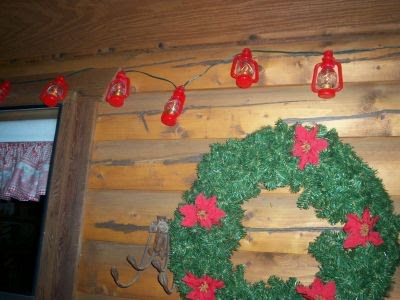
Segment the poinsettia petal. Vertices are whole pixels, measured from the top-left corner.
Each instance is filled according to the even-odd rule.
[[[304,286],[297,286],[296,288],[296,292],[303,295],[307,295],[309,293],[310,289]]]
[[[353,214],[346,214],[347,220],[348,220],[345,225],[344,224],[343,230],[347,233],[359,232],[362,222],[358,217],[357,215]]]
[[[372,243],[373,245],[378,246],[384,243],[384,241],[381,237],[379,233],[380,232],[369,232],[368,239],[368,241]]]
[[[225,217],[226,213],[222,210],[216,207],[215,207],[211,209],[210,208],[209,215],[210,220],[211,218],[212,223],[216,224],[221,218]]]
[[[307,129],[300,125],[297,125],[295,128],[295,134],[297,139],[301,141],[306,141],[308,136],[308,132]]]
[[[316,277],[313,282],[312,284],[311,282],[311,289],[318,292],[322,291],[323,287],[324,287],[324,283],[317,277]]]
[[[198,300],[200,297],[200,291],[196,289],[195,289],[191,291],[186,295],[187,300],[188,299],[195,300]]]
[[[208,206],[209,208],[214,207],[216,206],[216,202],[217,200],[216,196],[213,196],[209,198],[208,201]]]
[[[213,280],[213,284],[215,288],[221,288],[225,287],[225,285],[223,281],[217,280]]]
[[[324,287],[324,292],[322,296],[324,296],[327,300],[331,298],[329,298],[330,296],[333,300],[336,293],[336,285],[334,281],[329,281]]]
[[[316,137],[318,130],[318,128],[319,127],[315,126],[309,131],[308,132],[308,139],[310,140],[314,140]]]
[[[198,194],[195,200],[195,205],[198,210],[205,210],[207,208],[207,204],[208,202],[206,198],[203,193],[199,193],[201,194]]]
[[[372,230],[375,224],[380,218],[379,214],[378,216],[376,216],[368,222],[369,228],[371,230]]]
[[[212,226],[212,222],[210,218],[208,216],[207,218],[201,219],[199,219],[199,223],[201,227],[205,227],[206,229],[210,230]]]
[[[307,159],[304,157],[300,157],[300,160],[298,165],[300,170],[304,170],[305,167],[307,163]]]
[[[327,147],[328,149],[329,143],[324,139],[316,139],[315,145],[313,145],[314,149],[317,151],[321,151],[326,149]]]
[[[179,208],[179,212],[185,216],[196,216],[197,210],[194,205],[187,204]]]
[[[196,224],[198,219],[197,216],[197,209],[192,205],[188,205],[190,204],[186,205],[185,205],[179,208],[179,212],[183,215],[184,215],[184,219],[182,220],[181,225],[187,227],[192,227]]]
[[[363,222],[368,224],[369,223],[371,218],[369,209],[367,208],[366,207],[362,214],[362,220],[365,221]]]
[[[316,165],[319,163],[319,154],[313,151],[310,151],[308,155],[308,163]]]
[[[184,283],[186,283],[189,287],[194,288],[198,288],[196,287],[200,286],[203,281],[202,279],[197,277],[193,274],[189,272],[186,272],[186,276],[181,279]]]
[[[199,292],[199,298],[195,299],[198,300],[215,300],[215,297],[213,293],[209,290],[206,292]]]
[[[301,295],[306,299],[309,300],[314,300],[314,296],[310,289],[306,287],[302,286],[297,286],[296,288],[296,292]]]
[[[346,249],[350,248],[354,248],[363,243],[363,240],[361,236],[360,235],[352,234],[348,236],[344,242],[343,247]]]

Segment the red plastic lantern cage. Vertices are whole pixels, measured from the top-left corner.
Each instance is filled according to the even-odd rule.
[[[322,62],[315,65],[314,70],[311,86],[313,92],[318,94],[319,97],[327,99],[335,97],[336,93],[343,89],[343,83],[342,70],[341,63],[337,62],[333,56],[333,52],[330,50],[324,52],[322,59]]]
[[[11,82],[7,80],[7,81],[2,82],[0,85],[0,102],[3,102],[8,95],[10,91],[11,87]]]
[[[115,79],[110,83],[107,93],[106,97],[106,101],[110,103],[110,105],[114,106],[115,107],[121,107],[124,103],[125,99],[130,95],[130,81],[129,77],[127,77],[124,71],[119,71],[116,75]]]
[[[64,77],[63,76],[59,76],[53,81],[49,82],[43,90],[40,96],[40,98],[44,104],[50,107],[56,106],[58,102],[62,101],[66,97],[68,90],[68,85]]]
[[[184,104],[186,98],[184,92],[184,86],[180,86],[175,89],[175,90],[173,94],[164,107],[164,110],[162,114],[161,119],[162,123],[168,126],[172,126],[176,125],[176,121],[178,117],[182,112]]]
[[[234,57],[232,64],[231,71],[231,77],[236,78],[236,85],[241,88],[248,88],[254,83],[258,82],[259,78],[259,73],[258,66],[257,62],[252,59],[252,54],[250,48],[244,48],[241,54]]]

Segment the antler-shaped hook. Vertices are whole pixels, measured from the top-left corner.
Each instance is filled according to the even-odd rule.
[[[141,272],[146,269],[151,265],[159,272],[158,276],[158,280],[167,294],[171,294],[175,288],[175,284],[174,283],[170,289],[168,286],[168,278],[166,272],[169,260],[169,236],[168,229],[169,231],[168,220],[163,216],[157,216],[157,220],[150,225],[149,230],[149,234],[144,251],[139,264],[137,264],[135,258],[129,255],[127,258],[128,263],[137,271],[132,279],[132,280],[127,283],[121,283],[119,280],[119,274],[117,269],[114,265],[111,269],[111,274],[116,284],[122,288],[127,288],[136,282],[140,276]],[[152,237],[155,233],[152,249],[149,248]]]

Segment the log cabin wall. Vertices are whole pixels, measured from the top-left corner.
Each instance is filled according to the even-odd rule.
[[[315,1],[258,1],[227,3],[208,1],[185,3],[178,1],[153,1],[139,4],[132,0],[112,6],[87,0],[73,7],[59,1],[51,6],[34,3],[22,10],[15,4],[2,4],[2,11],[15,11],[13,17],[24,24],[11,26],[6,17],[0,20],[3,26],[0,77],[37,75],[43,73],[61,73],[104,68],[128,68],[162,77],[180,85],[200,74],[214,64],[205,74],[187,85],[185,110],[174,127],[166,127],[159,122],[162,109],[174,89],[169,83],[138,73],[128,73],[132,84],[131,94],[122,108],[114,108],[103,101],[103,94],[85,95],[82,88],[76,95],[98,99],[95,131],[86,185],[80,247],[80,258],[75,287],[75,298],[84,300],[159,299],[179,299],[177,292],[168,296],[158,284],[155,271],[147,270],[133,287],[125,289],[117,288],[110,275],[110,266],[117,265],[122,281],[128,282],[133,273],[125,259],[127,255],[139,256],[143,251],[147,236],[147,228],[157,215],[171,216],[181,200],[182,193],[189,188],[196,177],[196,166],[211,143],[222,142],[229,138],[241,138],[263,126],[272,125],[280,118],[291,124],[295,122],[320,123],[337,130],[343,141],[351,144],[362,158],[378,172],[394,202],[396,210],[400,214],[400,57],[400,7],[397,1],[343,1],[337,2]],[[316,218],[313,211],[301,211],[296,206],[297,195],[289,193],[286,188],[270,192],[264,191],[245,205],[246,215],[243,224],[250,230],[232,259],[235,264],[247,264],[246,278],[250,281],[264,280],[273,274],[286,278],[293,275],[307,285],[311,282],[318,268],[317,262],[307,254],[308,243],[321,233],[315,228],[330,226],[325,222]],[[310,82],[314,65],[322,58],[310,52],[327,50],[339,52],[334,56],[342,62],[345,87],[333,100],[322,100],[310,91]],[[232,57],[244,48],[273,51],[253,53],[260,66],[260,82],[247,89],[238,89],[229,74]],[[400,299],[400,271],[397,272],[389,299]],[[30,27],[20,30],[30,22]]]

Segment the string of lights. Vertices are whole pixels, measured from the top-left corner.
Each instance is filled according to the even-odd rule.
[[[254,49],[244,48],[242,52],[210,64],[200,73],[196,75],[179,86],[169,79],[146,72],[128,67],[119,71],[109,85],[106,96],[106,101],[115,107],[119,107],[123,106],[125,100],[130,94],[130,80],[125,73],[139,73],[157,80],[168,82],[175,89],[172,96],[167,102],[161,117],[162,122],[166,125],[170,126],[174,126],[178,117],[182,113],[185,100],[185,88],[191,83],[207,74],[215,66],[228,63],[232,60],[231,73],[231,77],[235,79],[238,87],[243,89],[248,88],[259,80],[259,74],[258,63],[253,57],[253,53],[280,54],[294,56],[322,56],[322,62],[315,65],[311,85],[311,90],[319,95],[319,97],[327,99],[334,97],[336,93],[343,89],[343,80],[341,63],[334,58],[332,51],[293,51],[262,49]],[[18,85],[42,82],[48,82],[40,95],[40,98],[46,106],[55,106],[65,98],[69,88],[66,79],[96,68],[85,68],[54,78],[42,78],[33,80],[19,81],[13,82],[5,79],[0,85],[0,103],[3,102],[9,93],[12,85]],[[400,46],[380,46],[382,47],[347,49],[336,51],[335,54],[342,55],[376,51],[387,49],[398,49]]]

